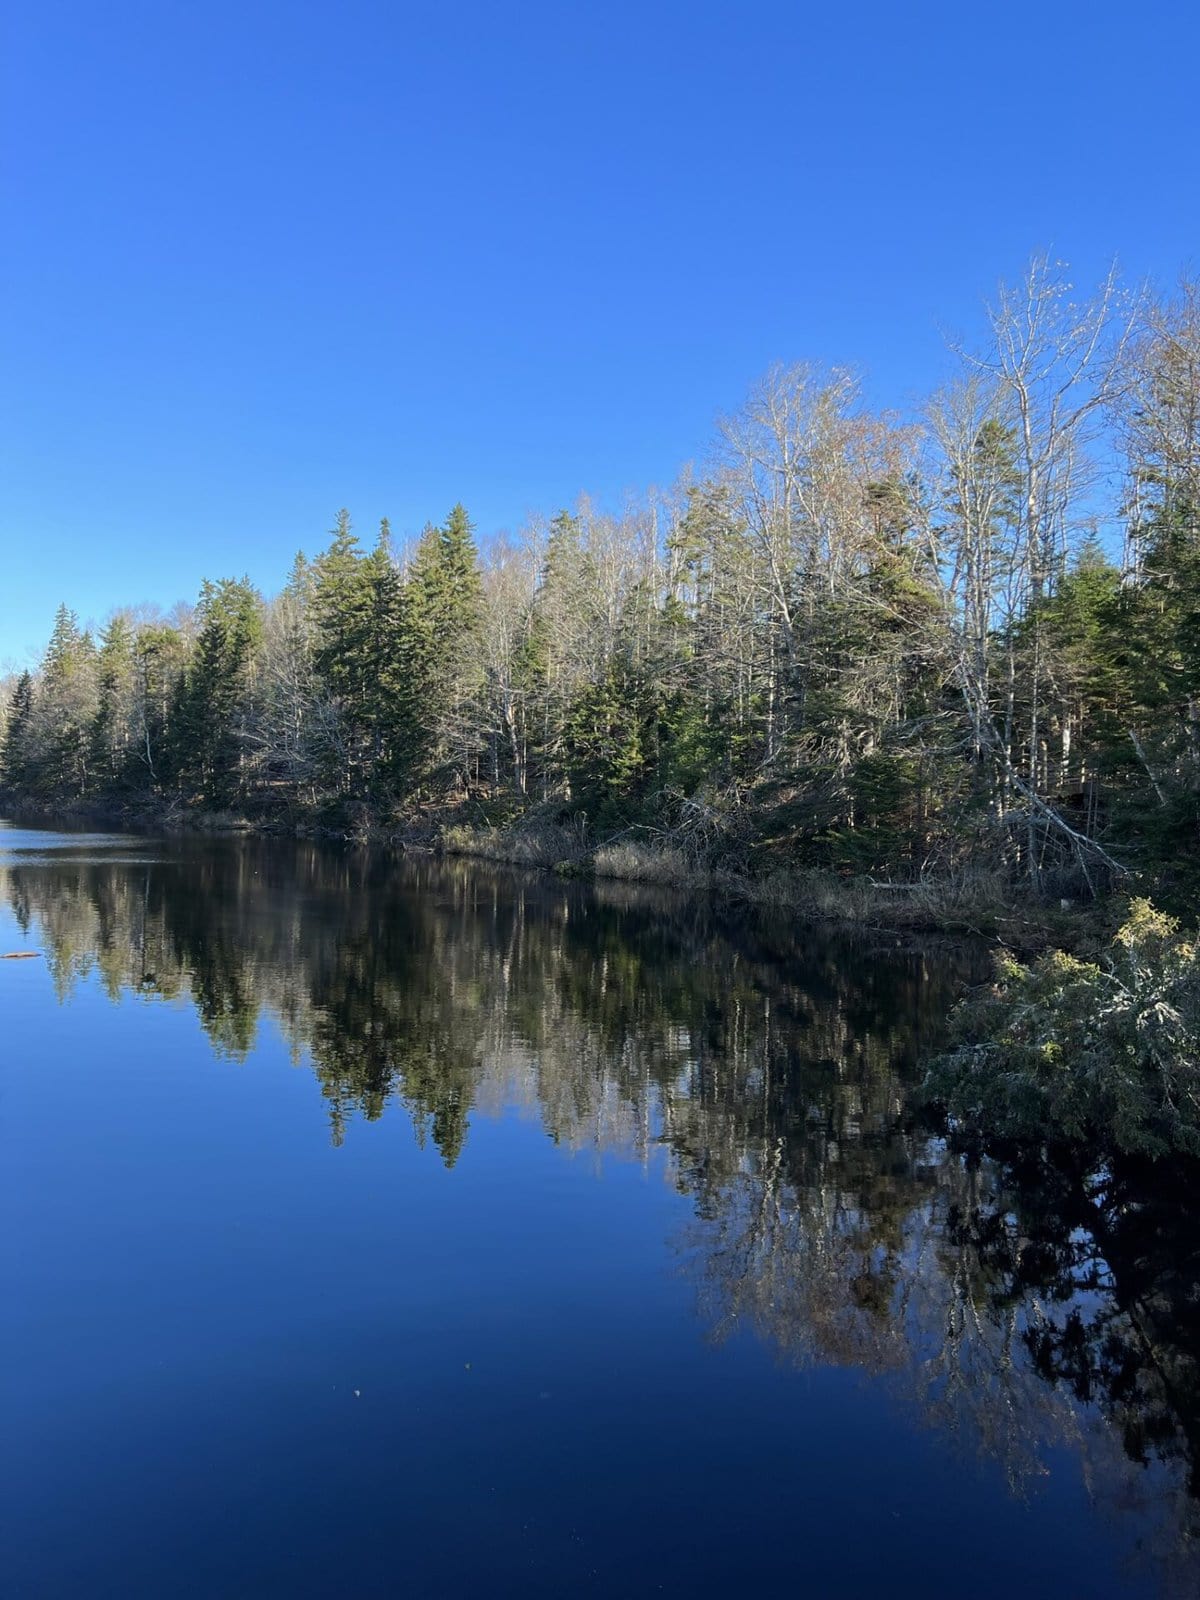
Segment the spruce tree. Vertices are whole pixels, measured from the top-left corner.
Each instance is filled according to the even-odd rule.
[[[174,751],[174,772],[186,793],[220,807],[239,799],[244,748],[241,736],[241,713],[249,686],[254,654],[262,635],[262,601],[248,580],[223,579],[216,583],[205,580],[196,614],[200,625],[195,651],[176,703],[171,734]]]
[[[375,548],[363,564],[366,592],[363,645],[363,718],[369,736],[373,783],[382,790],[388,783],[406,777],[406,759],[411,740],[412,708],[404,649],[406,626],[404,586],[392,553],[388,521],[383,519]]]
[[[3,744],[0,748],[0,782],[18,792],[31,790],[32,751],[31,746],[34,699],[34,686],[31,674],[25,670],[16,681],[8,711]]]
[[[463,711],[479,672],[477,648],[482,607],[482,585],[472,527],[464,507],[456,504],[443,527],[426,527],[417,545],[405,584],[404,639],[406,690],[410,705],[408,767],[414,782],[444,781],[453,776],[466,779],[471,754],[470,734]]]
[[[371,755],[368,705],[371,668],[371,574],[352,529],[348,511],[340,511],[328,549],[316,561],[311,603],[316,633],[314,664],[319,679],[327,691],[338,720],[338,744],[328,748],[326,778],[334,789],[346,795],[361,794],[367,783]]]
[[[31,735],[31,760],[27,775],[30,786],[42,798],[79,797],[86,792],[89,780],[90,730],[95,711],[95,648],[89,633],[80,630],[75,614],[63,603],[56,613],[54,627],[42,665],[40,688],[35,698]]]
[[[125,614],[118,612],[111,620],[103,633],[97,662],[98,680],[98,704],[90,735],[92,769],[95,784],[101,791],[110,791],[128,782],[133,734],[134,658],[134,631]]]

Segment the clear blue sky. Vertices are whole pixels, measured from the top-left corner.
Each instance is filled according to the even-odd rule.
[[[2,55],[3,248],[0,252],[0,661],[22,662],[44,642],[59,599],[98,621],[118,602],[191,600],[202,577],[242,573],[276,589],[296,548],[317,549],[343,503],[368,538],[384,513],[402,535],[464,500],[483,536],[589,491],[612,502],[626,489],[669,481],[772,359],[842,360],[866,369],[872,400],[901,405],[943,371],[939,328],[973,328],[982,296],[1048,244],[1087,280],[1115,253],[1129,274],[1171,277],[1197,254],[1200,128],[1193,83],[1200,24],[1184,2],[1033,4],[570,3],[406,4],[384,1],[44,0],[9,9]]]

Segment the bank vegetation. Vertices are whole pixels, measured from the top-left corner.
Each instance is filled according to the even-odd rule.
[[[905,417],[871,409],[848,371],[775,367],[721,424],[701,468],[616,514],[588,503],[480,543],[463,506],[401,546],[386,522],[364,547],[344,511],[317,557],[298,556],[280,592],[267,598],[243,577],[206,581],[196,604],[168,615],[123,608],[93,631],[63,604],[39,668],[8,679],[0,696],[0,797],[8,807],[92,808],[157,825],[209,819],[404,841],[538,866],[775,897],[794,906],[867,897],[875,915],[959,905],[966,927],[1024,903],[1055,906],[1144,891],[1171,909],[1195,892],[1200,788],[1200,290],[1193,281],[1165,294],[1122,289],[1114,274],[1085,296],[1058,263],[1039,257],[988,306],[984,337],[955,351],[948,384]]]

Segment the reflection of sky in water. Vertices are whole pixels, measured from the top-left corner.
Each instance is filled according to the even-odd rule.
[[[162,847],[159,842],[128,834],[100,832],[82,832],[62,833],[22,827],[0,818],[0,861],[11,859],[28,863],[65,858],[110,863],[125,861],[139,862],[148,857],[162,858]]]
[[[47,957],[0,972],[0,1172],[6,1189],[0,1353],[10,1446],[1,1472],[16,1593],[555,1594],[916,1593],[969,1583],[972,1594],[1153,1594],[1179,1568],[1172,1545],[1191,1518],[1180,1465],[1133,1466],[1124,1447],[1141,1425],[1153,1464],[1171,1414],[1149,1370],[1080,1405],[1060,1369],[1102,1337],[1109,1360],[1148,1338],[1179,1397],[1193,1378],[1163,1275],[1133,1282],[1133,1320],[1088,1278],[1091,1237],[1059,1195],[1013,1194],[988,1165],[970,1172],[912,1118],[907,1090],[971,961],[951,954],[853,946],[787,926],[724,925],[703,908],[472,868],[249,840],[137,841],[117,835],[28,835],[0,834],[0,947],[31,943]]]

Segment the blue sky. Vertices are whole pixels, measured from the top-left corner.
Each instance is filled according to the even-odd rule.
[[[273,590],[297,547],[315,551],[344,503],[367,538],[385,513],[403,536],[463,499],[484,536],[588,492],[612,503],[704,454],[715,418],[775,359],[849,362],[865,370],[872,401],[903,406],[944,372],[941,330],[977,327],[981,299],[1040,247],[1052,246],[1086,282],[1116,253],[1129,276],[1169,278],[1197,258],[1199,123],[1190,70],[1200,43],[1196,8],[1182,4],[824,5],[761,3],[451,4],[44,0],[9,10],[1,71],[4,247],[0,255],[0,662],[20,663],[41,648],[60,598],[98,621],[117,603],[193,599],[202,577],[243,573]]]

